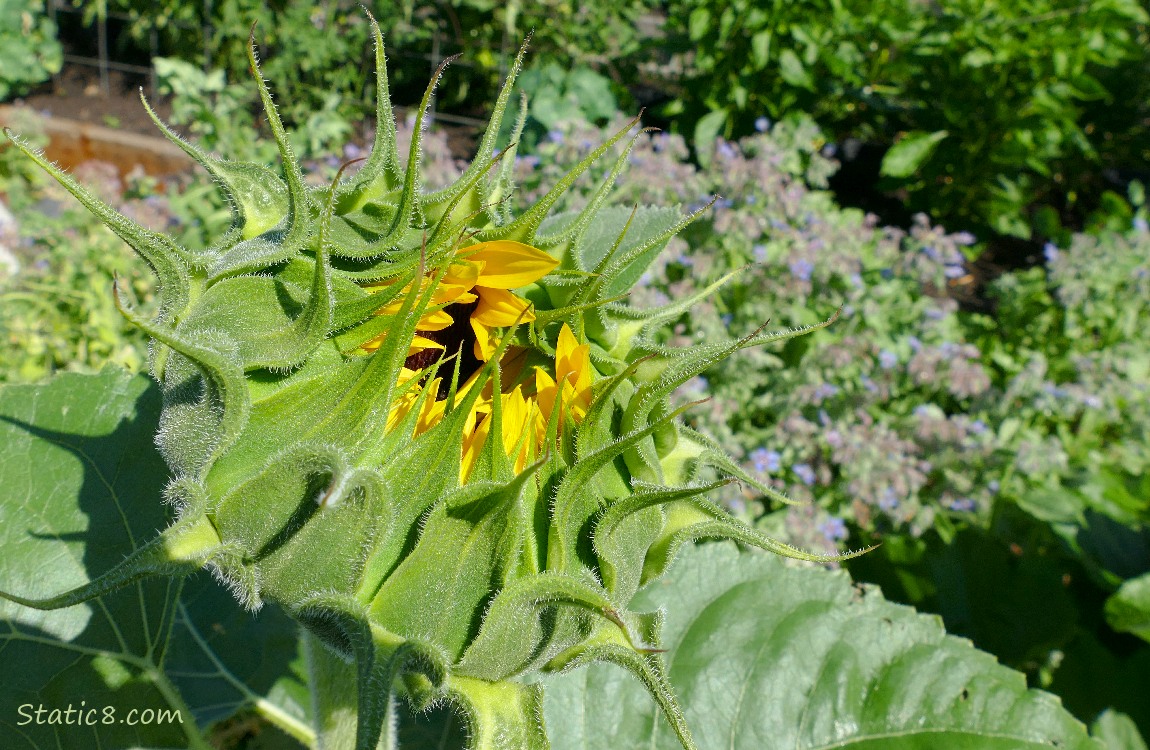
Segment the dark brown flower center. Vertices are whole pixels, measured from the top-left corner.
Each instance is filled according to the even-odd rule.
[[[459,383],[462,384],[484,364],[474,354],[475,334],[470,324],[470,316],[477,306],[479,301],[469,303],[458,303],[447,306],[444,311],[452,317],[452,324],[442,330],[419,332],[420,336],[445,346],[443,350],[435,349],[426,349],[411,355],[405,360],[405,367],[412,370],[419,370],[432,366],[442,358],[452,357],[458,354],[459,360]],[[439,374],[442,379],[436,400],[445,400],[450,389],[452,376],[455,366],[453,362],[447,364]]]

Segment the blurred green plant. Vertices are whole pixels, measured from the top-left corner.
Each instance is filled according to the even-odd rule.
[[[152,60],[156,74],[158,89],[161,95],[171,97],[173,123],[187,126],[191,134],[209,150],[232,152],[237,149],[242,153],[247,150],[244,146],[253,140],[248,135],[256,122],[252,110],[256,98],[242,86],[229,85],[224,71],[216,69],[205,70],[182,59],[158,57]]]
[[[429,75],[445,56],[462,54],[449,83],[436,93],[442,107],[482,117],[505,71],[501,61],[530,34],[534,59],[550,60],[566,68],[582,66],[598,70],[618,83],[627,80],[641,49],[641,20],[655,4],[653,0],[629,0],[617,3],[574,3],[564,0],[531,3],[482,0],[440,0],[427,4],[407,1],[366,3],[387,35],[391,84],[399,101],[417,102]],[[254,20],[259,25],[266,77],[278,82],[280,114],[289,126],[305,126],[316,112],[328,111],[324,124],[331,125],[335,113],[350,123],[373,115],[363,83],[372,63],[362,52],[370,35],[358,2],[351,0],[328,0],[319,3],[279,0],[269,3],[252,0],[221,0],[208,4],[163,0],[155,3],[136,0],[109,0],[107,8],[130,15],[129,33],[144,47],[155,28],[164,54],[205,68],[223,70],[229,80],[243,81],[248,73],[243,62],[247,31]]]
[[[44,14],[44,0],[0,0],[0,101],[24,94],[33,86],[44,81],[60,70],[62,63],[62,48],[57,40],[55,24]]]
[[[570,68],[555,62],[546,62],[528,67],[517,83],[517,89],[529,102],[528,115],[518,141],[521,147],[533,149],[544,138],[562,138],[562,128],[571,121],[583,121],[603,126],[618,114],[620,106],[611,80],[582,64]],[[501,142],[508,143],[515,123],[507,122],[501,130]]]
[[[837,140],[854,137],[890,148],[882,165],[882,189],[905,192],[909,205],[948,223],[1028,238],[1033,228],[1050,237],[1064,220],[1082,227],[1085,217],[1119,195],[1103,198],[1107,170],[1133,168],[1150,158],[1145,122],[1150,106],[1150,34],[1146,7],[1135,0],[1083,3],[1072,0],[919,3],[896,0],[869,3],[816,0],[765,5],[747,0],[672,0],[667,13],[673,41],[686,60],[687,74],[668,113],[694,136],[701,159],[707,159],[715,136],[740,137],[764,122],[798,110],[808,112]]]
[[[0,273],[0,382],[36,382],[58,371],[96,371],[109,362],[137,371],[147,359],[146,340],[118,313],[111,295],[111,278],[117,277],[147,304],[152,298],[152,285],[148,272],[140,270],[115,236],[109,234],[100,222],[65,198],[66,193],[42,179],[30,184],[22,182],[22,177],[0,179],[0,188],[17,224],[12,252],[17,264],[13,273]]]

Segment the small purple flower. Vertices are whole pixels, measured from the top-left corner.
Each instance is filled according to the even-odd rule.
[[[844,539],[849,535],[843,518],[832,516],[816,527],[828,542],[836,542]]]
[[[1145,233],[1150,232],[1150,224],[1144,216],[1136,216],[1132,222],[1132,228],[1141,233]]]
[[[1043,253],[1045,261],[1049,264],[1053,264],[1058,260],[1060,253],[1057,247],[1052,243],[1048,242],[1044,244]]]
[[[976,242],[976,238],[971,233],[963,231],[952,235],[952,239],[957,245],[964,246],[968,246],[972,245]]]
[[[975,420],[970,426],[971,432],[975,434],[981,434],[985,433],[988,429],[988,427],[984,421],[980,420]]]
[[[885,370],[890,370],[897,366],[899,362],[897,354],[890,350],[884,349],[879,353],[879,363],[881,368]]]
[[[927,245],[922,248],[922,252],[931,260],[935,262],[941,262],[941,255],[935,247],[931,245]]]
[[[805,259],[800,258],[790,263],[789,267],[791,275],[796,279],[802,281],[809,281],[814,269],[813,265]]]
[[[912,351],[917,352],[921,350],[922,346],[922,342],[915,336],[911,335],[912,336],[908,336],[907,341]]]
[[[363,149],[362,149],[357,145],[353,143],[347,143],[344,148],[344,158],[350,160],[356,159],[364,155]]]
[[[758,262],[763,262],[766,260],[767,252],[767,246],[761,243],[753,245],[752,251],[754,259]]]
[[[823,383],[818,386],[817,387],[812,395],[812,400],[816,403],[820,403],[826,399],[837,395],[839,391],[839,387],[832,384]]]
[[[724,158],[728,159],[732,159],[736,157],[737,151],[731,143],[725,140],[721,139],[717,142],[716,152]]]
[[[564,143],[565,138],[562,131],[553,129],[548,132],[547,135],[548,140],[556,144],[560,144]]]
[[[996,480],[992,480],[987,483],[987,488],[991,494],[997,494],[1000,488],[1000,483]]]
[[[964,268],[960,265],[947,265],[944,269],[944,274],[946,278],[951,279],[959,278],[966,273]]]
[[[756,131],[762,133],[767,131],[770,127],[771,123],[769,119],[764,116],[760,116],[755,120],[754,125]]]
[[[814,484],[816,477],[814,471],[810,465],[805,463],[798,463],[791,466],[792,472],[797,475],[802,482],[809,486]]]
[[[826,158],[830,159],[835,157],[838,152],[838,148],[836,144],[831,143],[825,145],[821,150],[821,155]]]
[[[920,404],[914,408],[914,415],[920,418],[925,418],[931,416],[932,411],[928,405],[924,404]]]
[[[729,313],[725,313],[720,316],[721,322],[726,326],[730,326],[733,321],[733,314]]]
[[[959,512],[971,512],[975,510],[976,505],[973,499],[965,497],[956,499],[950,502],[950,509]]]
[[[895,509],[900,505],[899,500],[893,488],[888,486],[884,488],[878,502],[880,508],[888,512]]]
[[[763,448],[758,448],[751,452],[750,457],[755,470],[761,474],[774,473],[779,471],[781,467],[781,455],[776,451]]]

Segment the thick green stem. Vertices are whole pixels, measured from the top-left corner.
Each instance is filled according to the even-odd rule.
[[[315,729],[317,739],[316,750],[354,750],[356,746],[357,718],[357,673],[355,664],[344,661],[307,632],[302,632],[304,642]],[[387,711],[377,750],[398,750],[395,715],[396,698],[393,690],[388,700]]]

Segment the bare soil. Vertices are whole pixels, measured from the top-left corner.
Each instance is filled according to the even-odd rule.
[[[53,80],[22,100],[25,105],[46,116],[60,117],[150,136],[160,135],[139,101],[139,92],[141,87],[161,118],[167,119],[172,111],[170,105],[152,92],[147,77],[110,71],[108,91],[101,89],[98,71],[91,67],[69,64]]]

